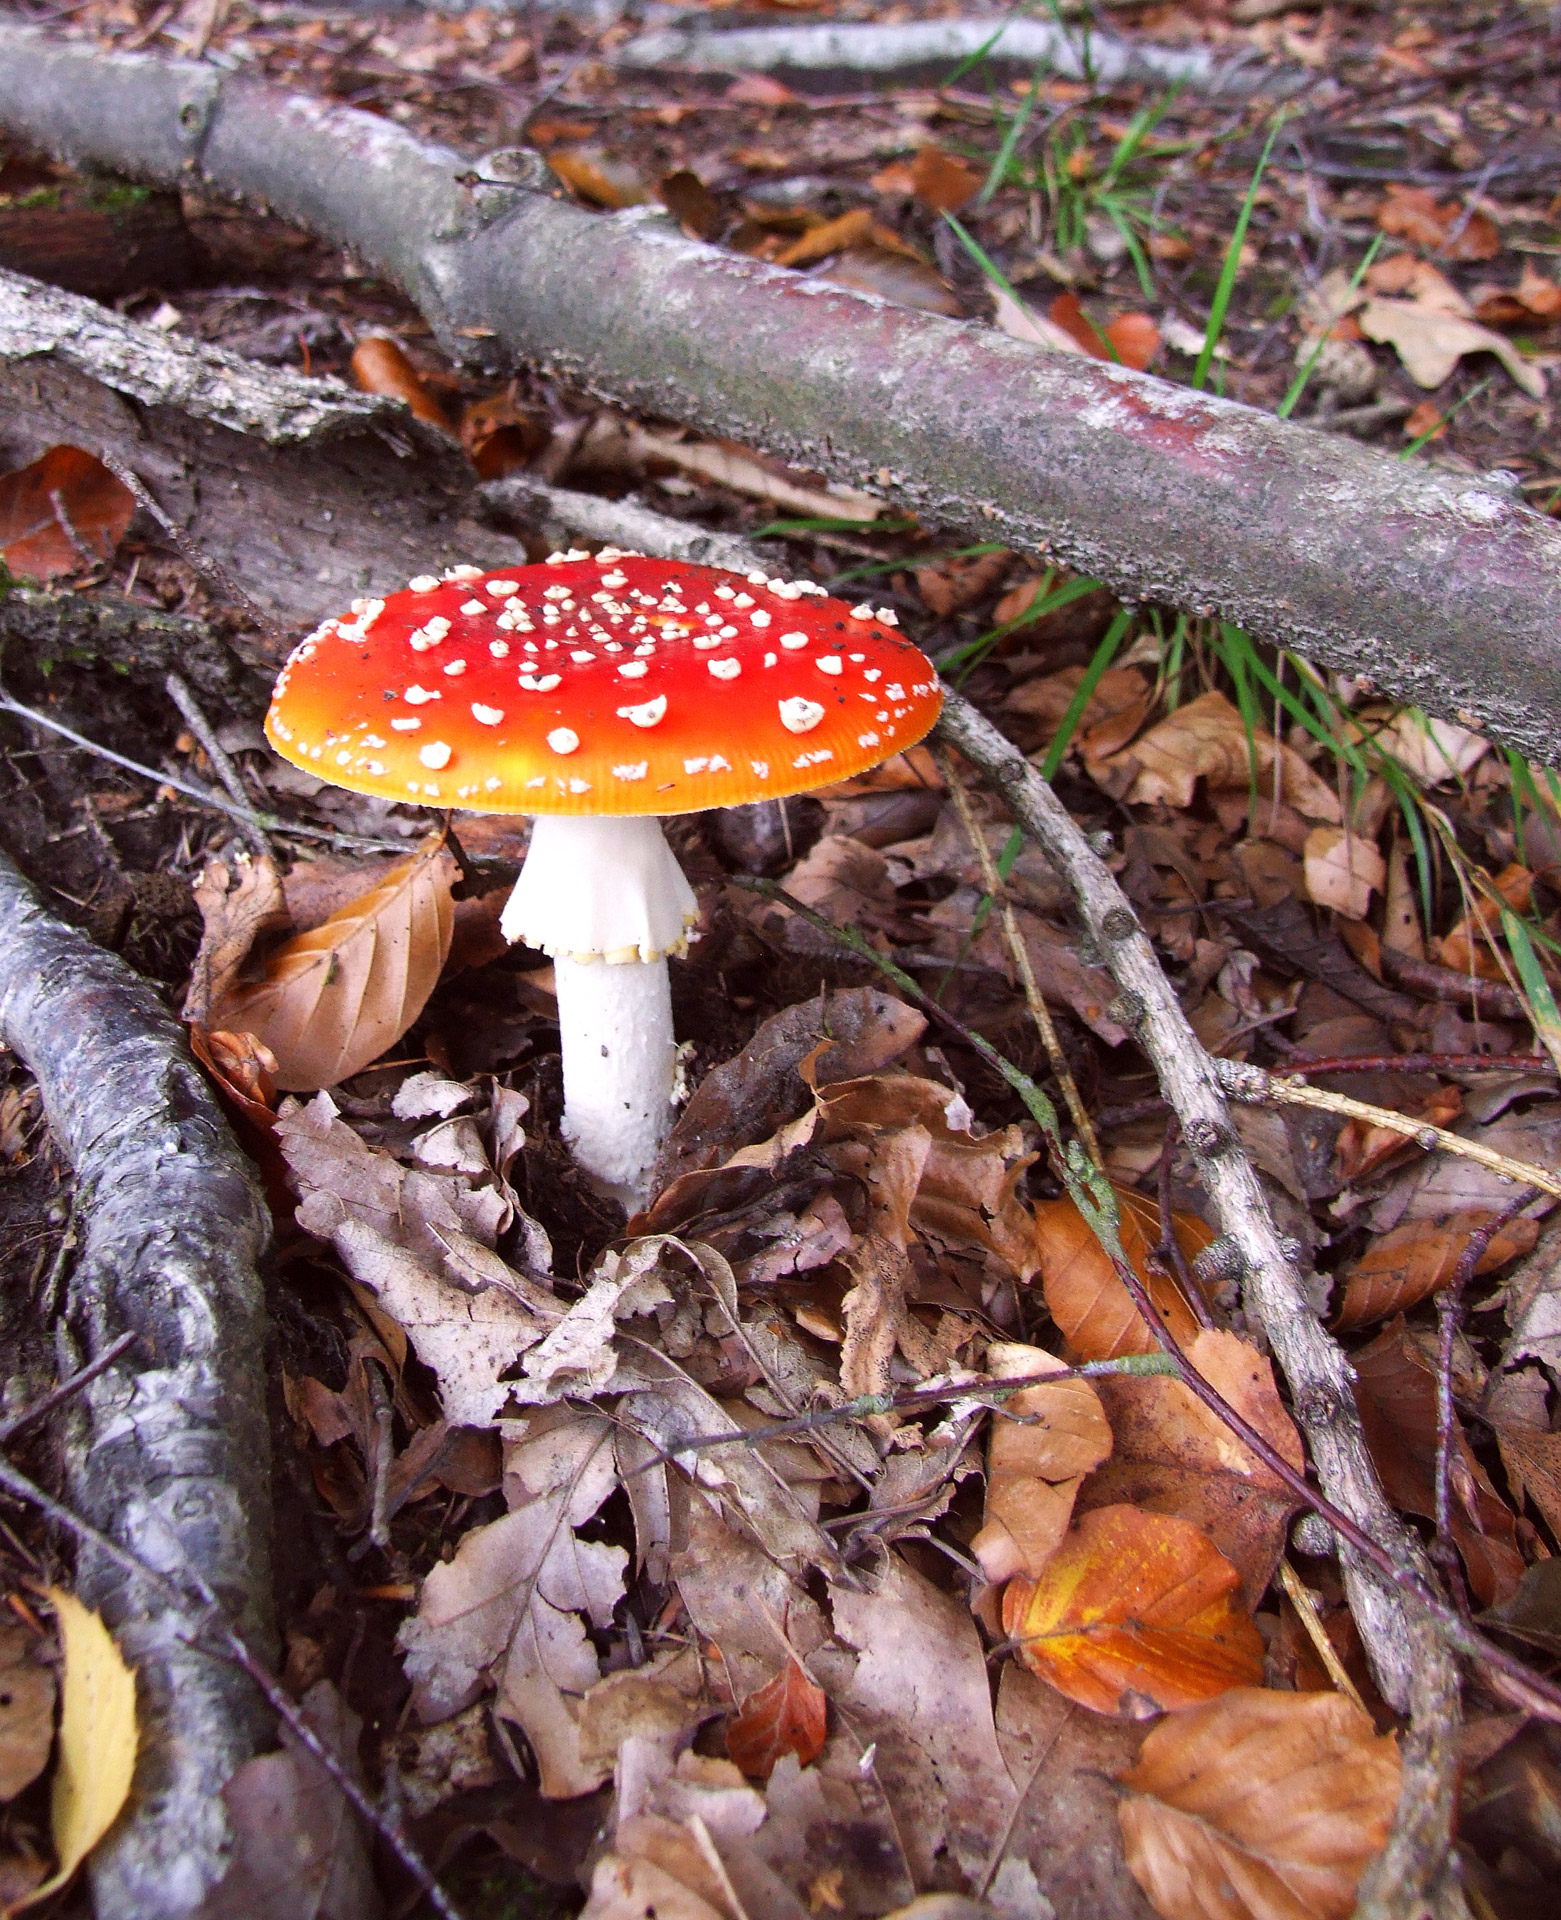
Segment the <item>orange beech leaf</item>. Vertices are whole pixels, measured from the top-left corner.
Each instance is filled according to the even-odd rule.
[[[913,194],[925,204],[937,211],[957,212],[976,196],[983,183],[983,173],[964,161],[935,146],[926,146],[917,151],[909,171]]]
[[[1141,1318],[1106,1253],[1070,1198],[1035,1205],[1035,1243],[1047,1307],[1073,1350],[1087,1361],[1158,1350],[1159,1342]],[[1148,1256],[1159,1235],[1159,1212],[1153,1202],[1126,1189],[1117,1189],[1123,1250],[1179,1345],[1186,1346],[1200,1330],[1195,1316],[1172,1281],[1149,1271]],[[1202,1221],[1189,1214],[1176,1214],[1173,1223],[1178,1243],[1190,1261],[1213,1237]]]
[[[1082,1479],[1112,1451],[1112,1432],[1093,1383],[1071,1377],[1023,1389],[1002,1405],[994,1415],[990,1430],[984,1524],[970,1544],[989,1581],[998,1586],[1017,1573],[1037,1577],[1066,1534]],[[1016,1378],[1064,1370],[1064,1363],[1041,1348],[997,1341],[988,1348],[986,1370],[997,1378]]]
[[[1338,1331],[1350,1330],[1404,1311],[1449,1285],[1471,1234],[1492,1217],[1492,1209],[1458,1211],[1403,1223],[1374,1238],[1364,1251],[1343,1273],[1344,1293],[1334,1325]],[[1475,1269],[1475,1275],[1487,1274],[1534,1248],[1540,1223],[1522,1215],[1498,1229]]]
[[[456,430],[445,408],[397,341],[385,335],[370,335],[359,342],[351,356],[350,368],[355,382],[362,391],[403,400],[416,418],[452,436]]]
[[[441,835],[384,873],[374,888],[342,906],[319,926],[284,942],[268,956],[259,982],[235,985],[211,1004],[210,1026],[250,1034],[275,1057],[274,1084],[289,1091],[314,1091],[351,1077],[399,1039],[417,1018],[439,978],[451,944],[453,863],[443,853]]]
[[[0,476],[0,552],[8,569],[29,579],[45,580],[81,572],[94,562],[109,560],[128,529],[136,504],[129,489],[91,453],[70,444],[59,444],[27,466]]]
[[[1163,1920],[1344,1920],[1354,1909],[1357,1885],[1367,1864],[1385,1843],[1399,1795],[1400,1759],[1393,1737],[1377,1735],[1367,1714],[1338,1692],[1298,1694],[1243,1687],[1161,1722],[1147,1735],[1137,1764],[1118,1778],[1128,1791],[1118,1810],[1129,1868]]]
[[[727,1754],[749,1778],[766,1780],[784,1754],[795,1754],[800,1764],[807,1767],[821,1752],[826,1740],[827,1697],[794,1657],[772,1679],[747,1696],[726,1726]]]
[[[1179,1380],[1166,1376],[1139,1378],[1107,1377],[1095,1383],[1115,1441],[1110,1459],[1089,1477],[1078,1497],[1081,1510],[1125,1503],[1192,1521],[1238,1570],[1248,1608],[1256,1607],[1274,1574],[1290,1518],[1299,1504],[1286,1486]],[[1300,1436],[1279,1398],[1269,1360],[1234,1333],[1203,1330],[1184,1348],[1190,1362],[1293,1468],[1303,1469],[1305,1458]]]
[[[1365,1349],[1353,1355],[1354,1393],[1367,1442],[1388,1497],[1399,1508],[1434,1519],[1437,1433],[1436,1383],[1432,1365],[1401,1317]],[[1496,1492],[1456,1419],[1450,1468],[1450,1528],[1477,1599],[1486,1607],[1501,1603],[1515,1591],[1523,1573],[1523,1558],[1517,1547],[1515,1517]]]
[[[1100,359],[1113,359],[1138,371],[1147,368],[1160,347],[1159,329],[1147,314],[1123,313],[1100,330],[1086,314],[1076,294],[1070,290],[1058,295],[1048,307],[1048,317],[1089,354]]]
[[[1238,1572],[1191,1522],[1123,1505],[1101,1509],[1081,1519],[1035,1581],[1015,1579],[1003,1594],[1003,1623],[1021,1663],[1077,1703],[1101,1713],[1133,1712],[1147,1702],[1160,1710],[1184,1707],[1262,1678],[1263,1642],[1241,1605]]]

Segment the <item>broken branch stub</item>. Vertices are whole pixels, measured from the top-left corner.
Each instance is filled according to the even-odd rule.
[[[920,314],[683,238],[657,209],[599,217],[536,190],[535,155],[492,154],[475,167],[375,116],[223,77],[206,66],[100,53],[22,25],[0,27],[0,126],[43,147],[156,181],[194,177],[353,248],[415,298],[451,352],[494,369],[523,360],[626,407],[743,441],[853,485],[871,484],[929,524],[1054,557],[1126,595],[1219,616],[1338,671],[1367,673],[1390,695],[1487,731],[1540,761],[1561,757],[1561,667],[1552,640],[1561,619],[1561,527],[1524,507],[1497,479],[1432,471],[1113,364],[1040,350],[981,326]]]
[[[12,863],[0,853],[0,1034],[35,1074],[53,1131],[76,1173],[80,1248],[69,1282],[67,1325],[90,1360],[131,1330],[137,1343],[82,1390],[86,1430],[70,1429],[64,1447],[69,1496],[86,1518],[177,1583],[195,1574],[222,1597],[251,1643],[265,1650],[273,1640],[269,1558],[269,1431],[265,1414],[264,1307],[256,1266],[269,1234],[254,1173],[239,1151],[170,1014],[126,965],[47,912]],[[251,1683],[236,1669],[187,1644],[187,1622],[100,1550],[82,1549],[76,1591],[109,1622],[138,1679],[142,1735],[133,1811],[95,1851],[91,1868],[99,1920],[185,1920],[224,1873],[230,1831],[215,1788],[261,1745],[267,1718]]]

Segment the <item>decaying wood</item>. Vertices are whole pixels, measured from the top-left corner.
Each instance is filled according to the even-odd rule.
[[[0,673],[17,693],[63,666],[161,682],[169,671],[178,670],[202,697],[235,714],[263,713],[272,675],[249,669],[232,649],[200,621],[105,592],[37,591],[17,587],[0,599]]]
[[[801,87],[857,81],[941,83],[960,63],[975,60],[973,85],[980,86],[991,73],[1030,75],[1042,69],[1073,80],[1091,76],[1100,87],[1137,83],[1185,86],[1208,94],[1238,97],[1260,91],[1283,94],[1306,82],[1300,71],[1258,67],[1250,56],[1218,60],[1205,47],[1175,48],[1098,32],[1084,34],[1052,20],[997,17],[870,23],[822,22],[721,28],[701,18],[637,36],[615,54],[615,63],[633,69],[712,73],[768,72]]]
[[[0,853],[0,1034],[36,1075],[53,1132],[76,1172],[80,1249],[68,1286],[65,1344],[93,1358],[129,1330],[138,1344],[81,1392],[85,1413],[64,1448],[69,1495],[80,1512],[130,1552],[177,1578],[191,1569],[222,1596],[251,1645],[271,1646],[269,1435],[265,1401],[263,1296],[256,1266],[269,1237],[255,1172],[237,1148],[176,1024],[152,990],[119,961],[47,912],[8,859]],[[99,1552],[82,1550],[76,1590],[111,1623],[137,1676],[142,1737],[133,1810],[92,1856],[99,1920],[182,1920],[225,1871],[229,1827],[217,1786],[265,1742],[266,1716],[251,1683],[234,1667],[191,1648],[156,1592]]]
[[[113,55],[24,26],[0,26],[0,125],[37,145],[155,182],[189,179],[250,200],[355,250],[417,300],[450,352],[493,370],[524,360],[628,408],[740,440],[852,485],[872,486],[934,526],[1054,556],[1126,596],[1219,615],[1326,666],[1367,675],[1394,697],[1482,728],[1541,761],[1561,757],[1561,526],[1527,509],[1500,478],[1438,472],[1114,365],[1028,346],[982,326],[923,315],[687,239],[655,208],[599,217],[534,189],[538,173],[512,152],[472,163],[374,116],[235,80],[206,65]]]
[[[308,378],[136,324],[100,304],[0,271],[0,450],[16,465],[63,441],[111,453],[139,475],[161,507],[248,593],[289,621],[313,621],[370,585],[402,584],[413,574],[464,560],[501,564],[516,558],[514,543],[462,516],[472,475],[452,444],[411,418],[401,404],[353,391],[336,381]],[[340,527],[355,528],[351,561],[342,553]]]

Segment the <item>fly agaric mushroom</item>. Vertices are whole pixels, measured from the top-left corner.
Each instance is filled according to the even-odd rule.
[[[635,1200],[672,1119],[675,1055],[666,956],[685,951],[695,898],[665,840],[657,817],[787,796],[858,773],[922,739],[941,709],[936,670],[918,649],[892,633],[893,612],[831,599],[815,586],[605,550],[554,554],[546,563],[490,572],[467,566],[413,580],[404,592],[353,602],[350,619],[329,620],[297,647],[279,675],[265,730],[279,754],[336,785],[400,801],[537,817],[526,861],[500,922],[504,934],[554,956],[565,1084],[564,1133],[580,1166],[624,1199]]]

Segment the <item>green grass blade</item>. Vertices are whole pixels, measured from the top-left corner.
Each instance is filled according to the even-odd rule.
[[[1205,338],[1194,372],[1191,384],[1195,390],[1202,390],[1224,326],[1239,269],[1240,257],[1257,194],[1274,144],[1283,123],[1276,119],[1264,147],[1236,223],[1224,260],[1211,311]]]
[[[1329,336],[1329,330],[1324,330],[1319,337],[1277,410],[1276,417],[1284,419],[1289,417],[1302,396]],[[1387,236],[1379,232],[1374,238],[1349,282],[1348,293],[1353,296]]]
[[[1028,91],[1017,113],[1009,123],[1000,146],[974,204],[978,208],[985,207],[1003,184],[1010,164],[1039,98],[1044,76],[1050,69],[1037,67]]]
[[[1096,649],[1050,744],[1041,767],[1042,778],[1049,782],[1053,779],[1098,683],[1115,655],[1133,620],[1133,611],[1123,608],[1117,614]]]
[[[1527,1001],[1536,1035],[1557,1066],[1561,1069],[1561,1014],[1524,922],[1509,908],[1502,908],[1503,930]]]

